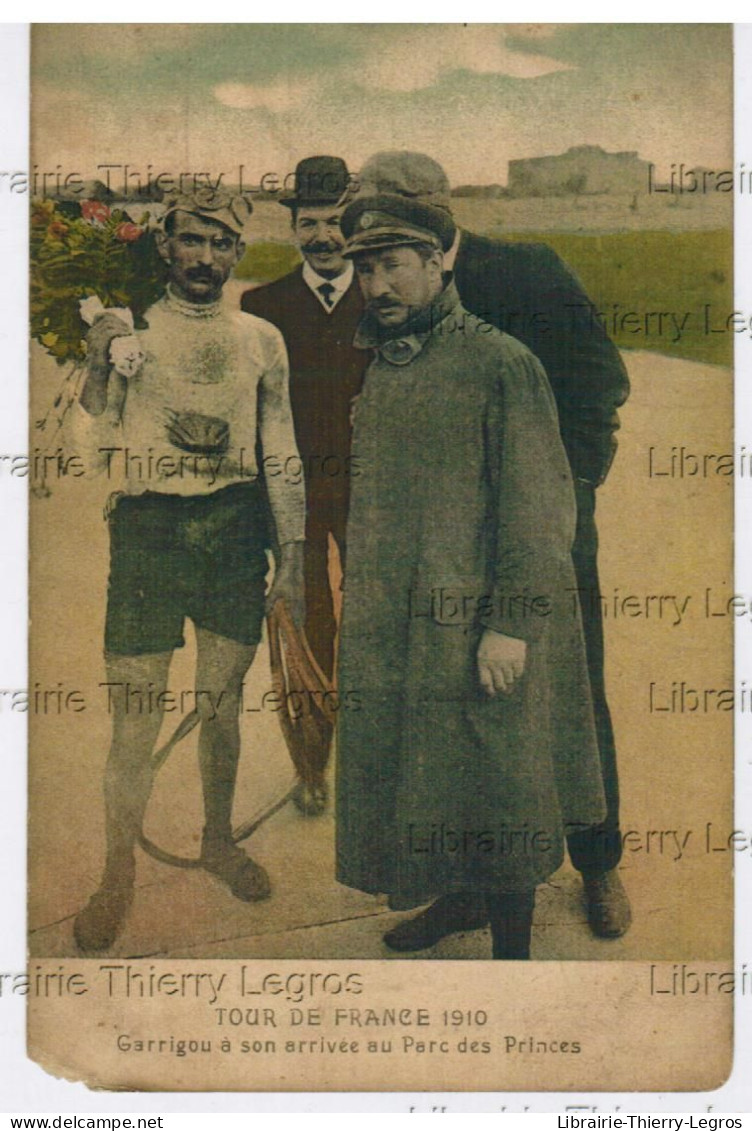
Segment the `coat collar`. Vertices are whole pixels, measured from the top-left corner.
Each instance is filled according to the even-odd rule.
[[[422,349],[436,327],[460,305],[460,297],[453,279],[450,275],[447,284],[434,302],[419,311],[400,327],[381,327],[372,312],[367,310],[358,326],[353,345],[360,349],[373,349],[388,362],[395,365],[408,365]]]

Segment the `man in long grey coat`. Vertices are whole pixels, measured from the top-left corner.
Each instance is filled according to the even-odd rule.
[[[568,829],[567,846],[572,864],[582,875],[588,921],[595,936],[612,939],[625,933],[632,921],[629,900],[618,871],[622,850],[617,752],[605,685],[603,620],[601,610],[596,519],[596,491],[606,478],[614,456],[619,425],[618,409],[628,397],[629,381],[620,355],[596,316],[595,309],[575,275],[547,244],[483,237],[452,225],[444,231],[444,268],[452,271],[463,307],[526,344],[545,368],[557,407],[560,431],[574,480],[577,509],[577,523],[572,555],[578,589],[587,598],[581,611],[593,707],[607,810],[605,819],[596,826]],[[451,187],[443,168],[428,155],[404,150],[377,152],[362,165],[358,180],[361,194],[395,193],[439,207],[452,219]],[[392,949],[409,951],[427,948],[449,933],[482,927],[487,921],[484,907],[465,895],[441,898],[414,916],[402,920],[384,936]]]
[[[443,272],[442,238],[447,212],[395,194],[356,199],[341,222],[368,307],[355,343],[376,351],[354,409],[353,451],[361,473],[352,482],[339,673],[340,689],[358,689],[363,708],[341,714],[337,792],[337,872],[339,881],[364,891],[388,894],[391,907],[403,909],[455,892],[484,893],[497,958],[528,958],[535,887],[562,863],[566,825],[599,822],[605,807],[571,553],[576,520],[572,478],[560,437],[554,401],[543,368],[525,346],[462,309],[455,286]]]

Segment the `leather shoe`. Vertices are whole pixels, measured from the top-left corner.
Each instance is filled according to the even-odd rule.
[[[134,880],[132,872],[113,878],[106,878],[74,920],[73,931],[75,942],[82,953],[94,953],[109,950],[121,932],[133,898]]]
[[[245,902],[253,902],[263,900],[271,895],[271,887],[269,877],[265,869],[232,842],[222,841],[213,842],[205,839],[202,846],[201,867],[224,883],[235,897]]]
[[[443,938],[454,933],[481,929],[488,924],[488,917],[483,896],[457,893],[443,896],[413,918],[404,920],[383,935],[383,941],[392,950],[403,952],[415,951],[430,948]]]
[[[629,900],[617,870],[614,869],[606,872],[583,876],[587,909],[588,922],[594,935],[601,938],[612,939],[620,937],[626,933],[632,921],[632,915]]]
[[[328,787],[326,781],[322,780],[314,786],[310,786],[300,780],[293,793],[293,803],[302,815],[308,817],[321,815],[326,809],[328,798]]]

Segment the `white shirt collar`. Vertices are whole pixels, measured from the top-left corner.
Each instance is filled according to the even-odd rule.
[[[302,273],[304,281],[320,302],[323,308],[327,313],[331,313],[350,287],[354,274],[354,268],[352,263],[348,262],[344,271],[339,275],[331,279],[325,278],[317,273],[309,264],[307,260],[304,260]],[[331,304],[329,306],[319,288],[327,283],[334,288],[330,294]]]

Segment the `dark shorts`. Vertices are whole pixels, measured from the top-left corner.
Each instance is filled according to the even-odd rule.
[[[121,497],[110,516],[110,571],[104,648],[111,653],[131,655],[169,651],[184,644],[183,625],[188,616],[196,626],[250,646],[259,643],[264,615],[267,531],[265,501],[257,483],[235,484],[208,495],[184,496],[153,493]]]

